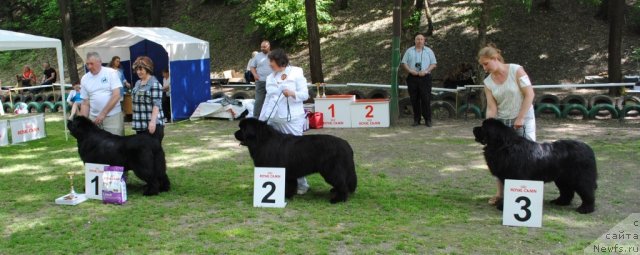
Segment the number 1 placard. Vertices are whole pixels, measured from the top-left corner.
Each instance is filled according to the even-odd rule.
[[[85,194],[87,198],[94,199],[102,200],[102,194],[103,184],[102,179],[104,168],[109,165],[100,164],[86,163],[85,166]]]
[[[286,206],[285,197],[285,175],[286,173],[285,168],[256,167],[254,173],[254,192],[253,203],[254,207],[275,207],[282,208]]]
[[[543,192],[544,184],[542,181],[536,181],[514,180],[506,179],[504,185],[504,196],[503,225],[533,227],[542,227]]]

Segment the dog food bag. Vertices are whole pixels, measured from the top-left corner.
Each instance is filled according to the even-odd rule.
[[[123,204],[127,201],[126,182],[124,172],[124,168],[120,166],[106,166],[103,173],[103,188],[102,193],[103,203],[108,204]]]

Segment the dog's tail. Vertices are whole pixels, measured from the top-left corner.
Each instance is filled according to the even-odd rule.
[[[155,154],[154,152],[155,158],[155,172],[159,174],[158,175],[159,188],[161,192],[170,190],[170,182],[168,176],[166,172],[166,163],[165,154],[162,148],[160,146],[160,148]]]

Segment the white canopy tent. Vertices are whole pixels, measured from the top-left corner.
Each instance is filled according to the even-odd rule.
[[[45,37],[16,32],[5,30],[0,30],[0,51],[34,49],[51,48],[55,48],[57,57],[58,66],[58,70],[61,86],[61,95],[65,94],[64,89],[65,91],[64,80],[65,82],[62,48],[62,42],[58,39]],[[68,139],[66,123],[67,118],[66,113],[66,107],[63,107],[63,115],[65,123],[64,127],[65,131],[65,138]],[[61,96],[61,101],[65,104],[65,98]]]
[[[105,62],[115,56],[119,56],[124,75],[131,84],[135,84],[139,77],[132,70],[131,65],[138,56],[146,56],[152,59],[154,64],[153,75],[162,82],[162,70],[169,70],[171,87],[170,94],[171,118],[178,120],[189,118],[199,104],[211,99],[210,62],[209,42],[179,32],[165,27],[124,27],[116,26],[107,31],[76,47],[76,51],[86,63],[86,53],[91,52],[97,52]]]

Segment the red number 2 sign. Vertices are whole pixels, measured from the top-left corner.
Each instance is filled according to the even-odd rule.
[[[373,107],[372,105],[368,105],[364,108],[368,110],[367,115],[366,113],[365,118],[372,118],[375,116],[372,113],[374,108]]]

